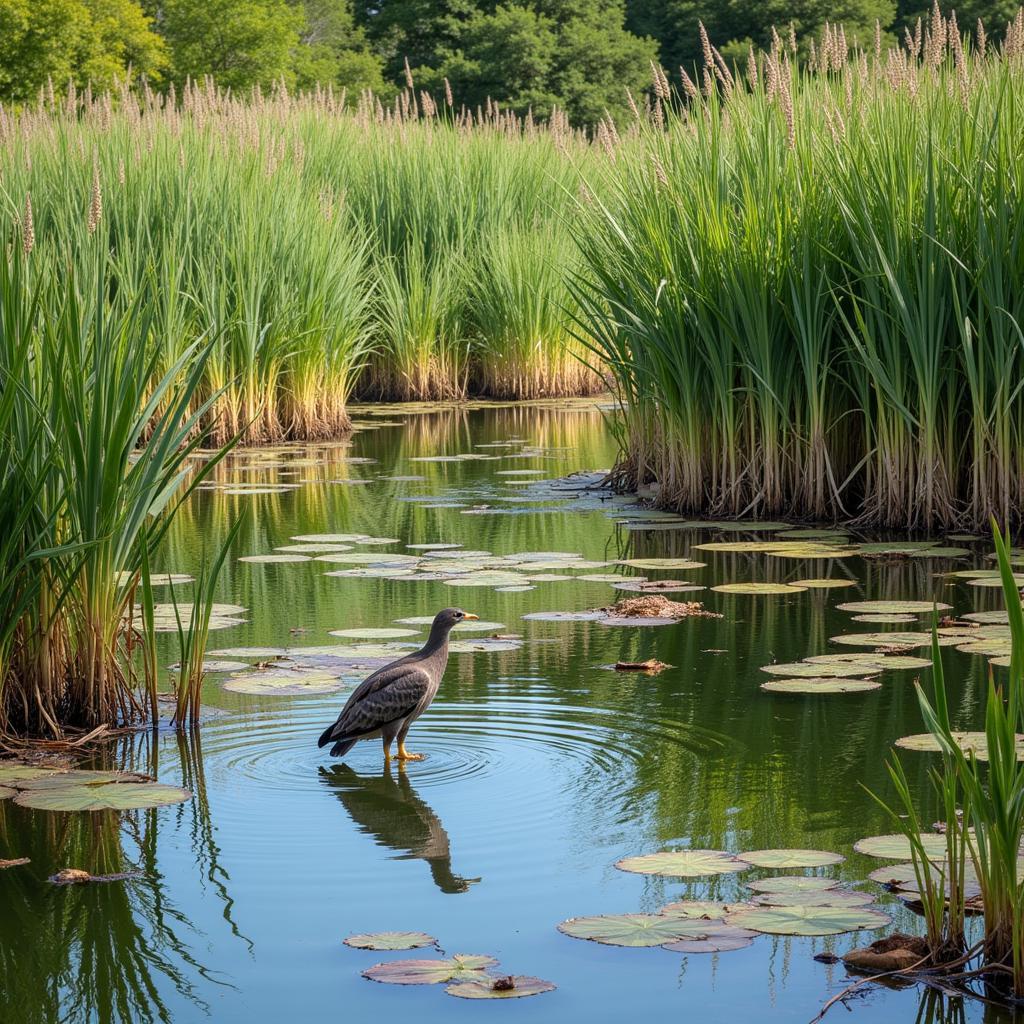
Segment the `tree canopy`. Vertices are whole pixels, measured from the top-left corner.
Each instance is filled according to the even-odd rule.
[[[220,86],[242,91],[277,82],[300,88],[331,84],[354,93],[368,87],[388,99],[412,77],[416,86],[440,94],[447,78],[458,103],[472,108],[493,101],[518,112],[546,116],[557,106],[580,125],[625,112],[626,89],[636,94],[648,87],[652,60],[673,72],[701,60],[700,24],[727,58],[743,57],[748,46],[769,46],[773,25],[788,35],[790,27],[802,46],[828,23],[844,25],[846,39],[870,45],[877,22],[892,38],[930,13],[924,0],[661,0],[0,0],[0,101],[31,102],[43,88],[65,89],[67,85],[107,87],[126,74],[145,77],[157,88],[211,75]],[[963,30],[972,29],[979,17],[996,38],[1016,9],[1018,0],[970,0],[956,10]]]

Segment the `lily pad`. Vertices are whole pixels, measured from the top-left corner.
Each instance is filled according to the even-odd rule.
[[[241,562],[274,564],[279,563],[295,563],[312,561],[312,557],[306,554],[292,553],[271,553],[269,554],[243,556],[238,559]]]
[[[765,894],[769,893],[790,895],[804,893],[808,894],[826,891],[840,885],[838,880],[824,877],[799,875],[795,876],[777,876],[747,882],[745,886],[755,892]]]
[[[491,956],[456,954],[450,959],[418,960],[396,960],[378,964],[362,972],[363,976],[371,980],[383,983],[410,985],[437,984],[456,981],[489,979],[485,969],[498,965]]]
[[[912,855],[909,841],[904,834],[887,834],[861,839],[854,844],[854,850],[865,855],[882,859],[902,860],[911,861]],[[926,856],[930,858],[944,859],[946,855],[946,837],[936,833],[922,833],[920,839]]]
[[[810,589],[821,589],[844,588],[856,585],[858,581],[854,580],[828,577],[830,578],[803,579],[792,581],[792,585]]]
[[[329,635],[341,638],[346,638],[364,640],[393,639],[419,635],[417,630],[388,627],[367,627],[333,630],[329,631]]]
[[[947,604],[928,601],[903,600],[898,601],[859,601],[840,604],[835,607],[839,610],[873,614],[896,613],[900,614],[911,613],[925,614],[936,610],[948,610],[951,606]]]
[[[468,639],[454,640],[449,643],[449,651],[457,654],[468,653],[497,653],[517,650],[522,647],[522,641],[518,640],[489,638],[480,638],[478,639]]]
[[[203,662],[201,668],[203,672],[212,674],[244,670],[248,667],[247,663],[236,661],[211,659]],[[176,663],[168,667],[170,671],[180,671],[181,665]]]
[[[806,849],[767,849],[740,853],[739,857],[748,864],[756,867],[777,869],[788,868],[811,868],[837,864],[846,860],[843,856],[832,852]]]
[[[630,857],[617,861],[615,866],[621,870],[634,873],[680,877],[700,877],[745,871],[751,866],[728,852],[709,850],[682,850],[678,851],[664,851],[652,854]]]
[[[931,633],[922,631],[908,631],[906,632],[877,632],[848,634],[832,637],[831,641],[840,645],[879,647],[930,647],[932,639]],[[958,637],[938,637],[940,646],[952,646],[963,641]]]
[[[700,591],[706,589],[703,585],[690,584],[680,581],[669,580],[663,583],[659,581],[637,582],[629,580],[612,583],[614,589],[630,592],[641,593],[680,593]]]
[[[961,617],[965,620],[983,624],[1008,625],[1009,621],[1008,612],[1004,609],[998,609],[994,610],[967,613]]]
[[[9,787],[13,786],[17,787],[21,784],[35,779],[52,777],[55,773],[53,769],[42,768],[11,761],[0,762],[0,784]]]
[[[670,569],[685,570],[692,570],[706,567],[706,563],[694,561],[687,559],[659,558],[649,558],[647,559],[631,559],[621,561],[617,564],[623,564],[634,568],[651,570],[655,569],[666,570]]]
[[[421,560],[415,556],[392,552],[380,552],[353,551],[329,553],[317,556],[315,560],[319,562],[360,565],[375,565],[396,567],[400,566],[411,567],[418,565]]]
[[[792,594],[805,592],[803,587],[785,584],[758,582],[721,584],[711,587],[713,591],[730,594],[755,595],[773,595]]]
[[[471,620],[457,623],[451,632],[494,632],[505,628],[505,624],[498,622],[493,622],[481,620]],[[395,620],[399,624],[417,625],[422,626],[431,625],[433,621],[433,616],[417,616]]]
[[[356,948],[380,951],[385,950],[405,950],[435,945],[437,940],[433,937],[423,932],[409,932],[392,931],[376,933],[364,933],[352,935],[343,940],[346,945]]]
[[[762,666],[761,671],[769,674],[791,678],[855,677],[864,674],[871,674],[863,662],[827,664],[800,662],[798,663],[781,663]]]
[[[705,928],[710,922],[683,917],[658,914],[623,914],[573,918],[558,924],[558,930],[571,937],[610,945],[630,947],[652,947],[687,937],[698,937],[706,934]]]
[[[688,954],[716,953],[731,951],[747,947],[752,944],[758,933],[723,921],[704,922],[704,934],[700,937],[686,938],[663,944],[663,948],[670,951]]]
[[[188,791],[177,787],[154,782],[125,781],[69,782],[60,785],[55,778],[53,784],[22,790],[13,801],[20,806],[49,811],[88,811],[146,809],[180,803],[192,798]]]
[[[300,543],[318,543],[341,544],[351,543],[362,541],[366,536],[365,534],[349,533],[330,534],[325,533],[323,534],[298,535],[290,538],[292,541]]]
[[[589,611],[565,612],[535,612],[522,615],[523,620],[538,621],[565,622],[572,621],[598,621],[607,617],[603,611]]]
[[[792,907],[762,908],[740,912],[727,917],[727,923],[758,932],[769,934],[799,936],[812,936],[833,935],[867,929],[874,930],[889,925],[890,917],[878,911],[861,908],[849,908],[796,906]]]
[[[27,864],[31,862],[30,858],[25,857],[21,858],[5,859],[0,859],[0,870],[6,869]]]
[[[930,659],[911,655],[889,655],[869,653],[838,653],[806,657],[805,662],[820,665],[824,665],[844,663],[864,665],[869,672],[875,669],[882,671],[929,668],[933,665]]]
[[[874,624],[897,623],[911,623],[917,621],[917,616],[912,614],[904,613],[889,613],[885,614],[861,614],[852,616],[853,621],[864,622]]]
[[[555,990],[556,986],[551,982],[532,976],[517,975],[494,978],[484,981],[462,981],[449,985],[445,990],[447,994],[460,998],[477,999],[503,999],[527,997]]]
[[[276,547],[274,551],[285,553],[293,553],[309,555],[311,554],[338,553],[351,550],[351,546],[338,544],[324,543],[309,543],[305,544],[293,544]]]
[[[723,920],[730,913],[750,908],[751,904],[739,901],[731,903],[695,900],[683,900],[666,905],[659,910],[659,914],[681,917],[688,919],[708,921],[713,920]]]
[[[873,691],[881,688],[881,683],[873,680],[825,677],[818,678],[805,678],[773,679],[761,684],[760,689],[767,692],[815,694],[838,694]]]
[[[285,669],[274,668],[268,671],[236,675],[229,678],[223,685],[224,689],[231,692],[262,696],[292,696],[325,694],[339,691],[345,687],[345,681],[326,671]]]
[[[869,893],[858,892],[836,888],[814,892],[792,893],[765,893],[756,898],[755,903],[760,906],[783,907],[806,906],[825,907],[856,907],[865,906],[875,903],[874,897]]]
[[[985,732],[952,732],[956,745],[966,754],[972,753],[980,761],[988,761],[987,738]],[[939,753],[942,749],[932,733],[922,733],[901,737],[894,742],[896,746],[906,750]],[[1024,735],[1017,734],[1015,744],[1018,760],[1024,760]]]

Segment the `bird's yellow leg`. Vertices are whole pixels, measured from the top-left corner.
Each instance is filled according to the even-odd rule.
[[[383,747],[384,759],[385,764],[389,764],[391,760],[391,753],[390,749],[391,741],[385,739]],[[401,758],[401,744],[398,751],[400,751],[399,755]]]
[[[419,753],[411,753],[406,750],[404,743],[404,739],[400,739],[398,745],[398,757],[400,761],[408,761],[406,760],[418,761],[424,759],[424,755]]]

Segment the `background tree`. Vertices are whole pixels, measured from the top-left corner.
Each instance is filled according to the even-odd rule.
[[[152,29],[150,20],[135,0],[0,0],[0,96],[7,100],[24,101],[34,99],[49,78],[57,89],[64,89],[71,80],[81,87],[90,82],[101,88],[109,87],[130,68],[134,72],[156,80],[167,63],[166,48],[163,41]]]
[[[355,92],[367,88],[379,93],[386,91],[382,59],[372,51],[364,29],[357,24],[349,0],[301,0],[294,4],[302,10],[303,24],[299,34],[299,44],[293,56],[296,85],[301,88],[311,87],[316,83],[331,83]]]

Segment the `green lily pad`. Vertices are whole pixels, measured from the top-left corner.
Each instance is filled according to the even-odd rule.
[[[573,918],[558,924],[558,930],[571,937],[611,945],[631,947],[650,947],[687,937],[696,937],[706,934],[705,927],[709,922],[682,917],[658,914],[623,914]]]
[[[876,669],[880,671],[932,668],[931,659],[908,655],[888,655],[869,653],[837,653],[809,657],[804,660],[813,664],[824,665],[845,663],[866,665],[866,671],[870,672]]]
[[[456,654],[491,653],[507,652],[520,649],[523,645],[521,640],[482,638],[477,639],[465,639],[449,641],[449,651]]]
[[[723,920],[730,913],[750,908],[751,904],[738,901],[733,903],[693,900],[685,900],[671,903],[659,909],[659,913],[664,915],[682,917],[687,919],[708,921],[713,920]]]
[[[302,543],[315,543],[344,544],[362,541],[366,536],[365,534],[343,533],[337,534],[314,534],[293,536],[290,539],[295,542]]]
[[[935,543],[931,541],[906,541],[902,542],[879,542],[862,544],[857,547],[861,554],[906,554],[935,547]]]
[[[664,851],[652,854],[630,857],[617,861],[615,867],[628,872],[676,877],[700,877],[744,871],[751,865],[726,852],[710,850],[683,850],[679,851]]]
[[[370,980],[384,983],[410,985],[439,984],[453,981],[488,980],[486,969],[497,965],[497,960],[487,955],[475,955],[455,954],[451,959],[395,960],[375,965],[361,973]]]
[[[52,769],[42,768],[29,765],[25,765],[12,761],[0,762],[0,784],[8,787],[22,784],[35,779],[52,777],[56,772]]]
[[[305,544],[295,544],[280,546],[274,549],[276,552],[301,554],[308,555],[312,554],[335,553],[345,552],[351,550],[351,546],[347,545],[325,543],[309,543]]]
[[[536,589],[533,585],[518,585],[514,586],[502,586],[494,588],[496,593],[517,593],[529,591]]]
[[[839,610],[873,614],[896,613],[902,614],[909,613],[925,614],[937,610],[946,610],[950,608],[948,604],[925,601],[904,600],[900,601],[883,601],[859,601],[840,604],[835,607]]]
[[[485,981],[462,981],[449,985],[445,990],[448,995],[470,999],[507,999],[533,996],[555,990],[556,986],[550,982],[533,976],[516,975],[512,976],[491,978]]]
[[[773,679],[761,684],[760,689],[767,692],[815,694],[840,694],[873,691],[881,688],[881,683],[873,680],[826,677],[806,678]]]
[[[345,682],[334,674],[322,671],[309,670],[281,669],[275,668],[266,671],[232,676],[222,685],[226,691],[262,696],[291,696],[325,694],[339,691],[345,687]]]
[[[146,809],[180,803],[192,798],[188,791],[177,787],[154,782],[125,781],[69,782],[61,785],[56,778],[48,786],[37,785],[31,789],[23,789],[13,801],[18,805],[39,810],[56,811],[88,811]]]
[[[694,561],[687,559],[659,558],[649,558],[647,559],[634,559],[624,560],[617,563],[640,569],[653,569],[666,570],[670,569],[685,570],[693,570],[706,567],[706,563]]]
[[[910,842],[904,834],[888,834],[869,837],[860,840],[854,844],[854,850],[865,855],[882,859],[903,860],[910,861],[912,857]],[[920,837],[925,855],[930,858],[944,859],[946,855],[946,836],[935,833],[922,833]]]
[[[886,614],[860,614],[852,616],[853,621],[875,624],[898,623],[912,623],[918,620],[917,616],[913,614],[903,613],[888,613]]]
[[[757,595],[771,595],[792,594],[805,592],[804,588],[788,584],[781,584],[761,582],[747,582],[743,583],[722,584],[711,587],[713,591],[730,594]]]
[[[808,589],[821,589],[844,588],[857,585],[858,581],[854,580],[828,577],[830,578],[802,579],[792,581],[792,585]]]
[[[967,585],[982,588],[1002,588],[1002,582],[1001,577],[996,576],[992,577],[983,577],[967,580]],[[1013,577],[1013,582],[1016,587],[1024,587],[1024,574],[1016,573]]]
[[[817,876],[799,876],[776,876],[747,882],[745,886],[755,892],[765,894],[772,893],[782,895],[791,895],[803,893],[809,894],[826,891],[839,886],[839,880]]]
[[[978,761],[988,761],[987,735],[983,732],[952,732],[956,745],[966,754],[973,753]],[[922,733],[901,737],[894,742],[896,746],[906,750],[925,752],[941,752],[941,748],[933,733]],[[1018,760],[1024,760],[1024,735],[1017,734],[1015,744]]]
[[[389,545],[399,543],[399,538],[364,536],[358,539],[355,543],[366,546],[381,545]]]
[[[211,615],[221,617],[237,616],[247,612],[247,608],[239,605],[216,603],[210,607]],[[175,619],[175,607],[173,603],[155,603],[152,610],[156,619],[164,618]],[[191,618],[192,610],[192,604],[178,605],[177,613],[184,623]]]
[[[870,674],[870,670],[865,667],[865,663],[842,663],[826,664],[802,662],[798,663],[781,663],[762,666],[761,671],[769,674],[791,678],[853,677],[864,674]]]
[[[418,631],[407,629],[388,627],[368,627],[333,630],[329,631],[329,635],[341,638],[346,638],[364,640],[391,639],[408,637],[418,635]]]
[[[277,564],[305,562],[312,561],[311,556],[305,554],[291,553],[271,553],[269,554],[243,556],[238,559],[240,562],[257,563]]]
[[[316,556],[315,560],[319,562],[358,565],[373,565],[397,567],[401,566],[412,567],[419,564],[420,559],[415,556],[392,552],[380,552],[352,551],[350,552],[335,552]]]
[[[967,556],[971,554],[970,550],[962,547],[944,546],[935,546],[920,550],[909,552],[911,558],[959,558]]]
[[[874,897],[869,893],[864,893],[834,888],[815,892],[789,893],[765,893],[756,898],[755,903],[759,906],[784,907],[804,906],[811,907],[856,907],[865,906],[875,903]]]
[[[435,945],[437,940],[433,937],[423,932],[409,932],[392,931],[376,933],[364,933],[352,935],[343,940],[346,945],[356,948],[379,951],[384,950],[405,950]]]
[[[766,849],[742,853],[738,855],[745,862],[755,867],[779,869],[788,868],[808,868],[819,867],[841,863],[845,860],[843,856],[832,852],[806,849]]]
[[[831,641],[840,645],[879,647],[886,646],[927,647],[931,645],[932,638],[930,632],[918,631],[908,631],[906,632],[877,632],[848,634],[832,637]],[[952,646],[962,641],[957,637],[938,636],[940,646]]]
[[[211,659],[203,662],[201,668],[202,672],[213,674],[238,671],[246,669],[248,666],[245,662]],[[170,671],[179,672],[181,667],[178,662],[168,667]]]
[[[669,951],[690,954],[720,953],[744,948],[752,944],[758,933],[722,922],[709,922],[706,933],[703,937],[687,938],[663,944],[663,948]]]
[[[890,924],[890,917],[878,911],[861,908],[851,908],[796,906],[792,907],[762,908],[740,912],[728,917],[727,923],[758,932],[777,935],[810,936],[834,935],[866,929],[874,930]]]
[[[961,616],[964,620],[983,624],[1004,625],[1009,625],[1009,617],[1008,612],[1004,609],[992,610],[968,613]]]

